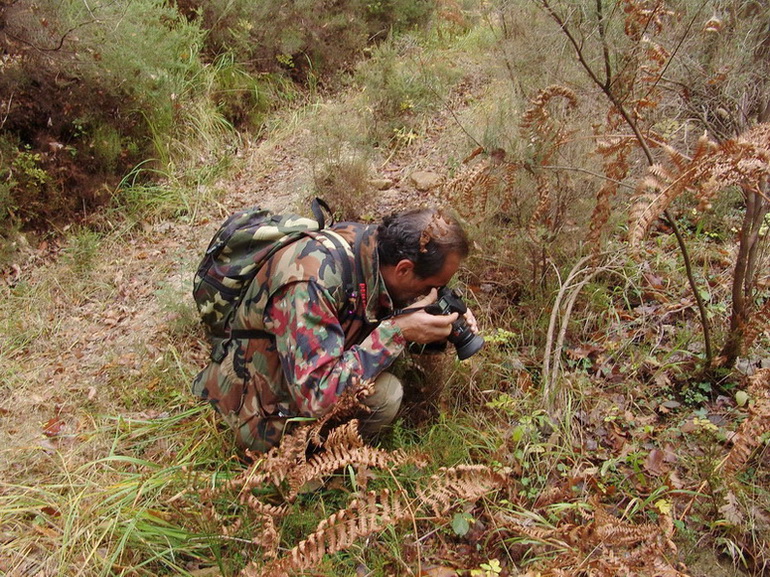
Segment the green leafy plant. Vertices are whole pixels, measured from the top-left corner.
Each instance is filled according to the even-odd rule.
[[[502,570],[502,567],[500,563],[497,559],[490,559],[488,562],[480,564],[478,569],[473,569],[469,572],[472,577],[495,577],[501,574]]]

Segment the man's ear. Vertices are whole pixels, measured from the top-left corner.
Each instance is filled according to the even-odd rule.
[[[395,265],[394,270],[395,273],[398,278],[402,278],[408,275],[414,271],[414,264],[411,260],[407,259],[402,259]]]

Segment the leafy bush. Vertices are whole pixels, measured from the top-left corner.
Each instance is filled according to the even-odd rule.
[[[201,20],[201,27],[208,31],[205,49],[210,58],[229,52],[233,54],[253,72],[284,72],[294,79],[304,83],[313,83],[329,74],[351,69],[367,45],[387,38],[391,32],[399,32],[427,22],[435,7],[435,0],[410,1],[406,0],[344,0],[330,5],[309,0],[300,0],[289,4],[275,0],[256,2],[237,0],[226,3],[204,2],[197,0],[180,1],[180,9],[193,21]]]
[[[390,33],[427,22],[435,7],[434,0],[411,2],[404,0],[346,0],[331,7],[305,0],[286,6],[276,1],[211,3],[179,0],[175,5],[162,0],[140,0],[126,4],[100,0],[88,3],[20,0],[0,6],[2,62],[0,69],[0,91],[4,113],[1,129],[6,142],[17,141],[17,151],[3,150],[5,179],[0,197],[0,219],[36,226],[88,212],[110,198],[107,190],[139,165],[155,158],[157,168],[164,172],[177,153],[189,153],[190,142],[231,127],[258,129],[274,102],[294,92],[280,77],[316,84],[328,73],[349,70],[368,44],[387,38]],[[212,66],[205,65],[200,58],[203,46]],[[30,171],[41,171],[37,180]]]
[[[237,129],[256,132],[260,130],[267,114],[281,105],[294,100],[299,92],[292,82],[279,74],[251,74],[244,63],[237,60],[234,53],[226,52],[215,59],[211,68],[212,76],[211,81],[210,98],[218,113],[222,115],[223,119]]]
[[[19,154],[15,162],[33,163],[48,176],[35,182],[18,180],[10,189],[11,203],[22,222],[35,224],[94,206],[105,200],[103,185],[120,177],[144,158],[167,158],[167,144],[172,135],[189,123],[187,102],[197,98],[195,81],[202,68],[197,52],[202,36],[201,31],[161,0],[143,0],[126,4],[109,2],[63,3],[46,0],[34,3],[22,1],[0,7],[6,33],[0,39],[6,57],[0,72],[0,93],[10,96],[2,102],[6,117],[2,128],[7,141],[18,140]],[[16,175],[32,174],[17,167]]]
[[[412,130],[418,130],[423,114],[434,109],[457,76],[448,63],[433,59],[421,53],[419,48],[409,41],[408,36],[403,39],[386,42],[373,49],[371,57],[358,71],[357,80],[364,88],[372,114],[369,136],[373,143],[399,145],[413,138]]]

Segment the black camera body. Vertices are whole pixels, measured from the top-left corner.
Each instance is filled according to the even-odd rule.
[[[447,340],[455,346],[459,360],[465,360],[479,351],[484,343],[484,338],[472,332],[463,315],[467,312],[467,307],[462,298],[462,294],[456,289],[451,289],[447,287],[441,287],[438,292],[437,301],[425,308],[426,312],[436,315],[448,315],[456,312],[460,315],[452,325],[452,331]]]

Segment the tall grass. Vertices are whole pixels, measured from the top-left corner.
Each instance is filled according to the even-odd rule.
[[[0,486],[0,513],[4,534],[4,556],[19,569],[27,563],[39,564],[55,574],[80,575],[109,575],[129,570],[139,575],[186,574],[188,565],[197,558],[211,556],[205,520],[200,516],[197,493],[208,483],[207,479],[223,467],[217,434],[207,407],[172,407],[168,415],[143,420],[119,418],[102,420],[93,430],[79,432],[70,442],[90,444],[88,454],[98,453],[93,446],[101,447],[105,455],[90,459],[78,459],[69,451],[51,450],[47,475],[29,484],[4,480]],[[14,575],[12,566],[4,569]],[[41,554],[55,550],[55,555]]]

